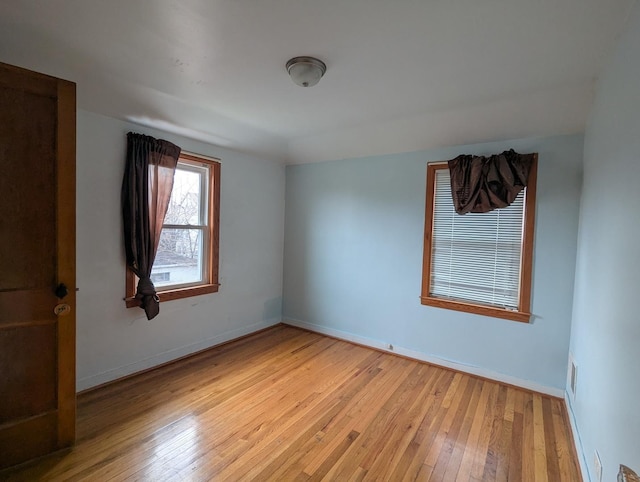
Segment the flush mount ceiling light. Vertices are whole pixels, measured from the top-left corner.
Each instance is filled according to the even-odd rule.
[[[302,87],[311,87],[317,84],[326,71],[326,67],[325,63],[315,58],[302,56],[290,59],[286,64],[286,68],[294,83]]]

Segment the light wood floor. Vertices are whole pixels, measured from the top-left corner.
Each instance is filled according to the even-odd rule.
[[[7,480],[198,480],[255,480],[300,481],[313,480],[548,481],[580,481],[563,401],[366,348],[290,327],[279,326],[185,360],[82,395],[79,399],[77,446],[70,452],[53,456],[18,471],[1,474]]]

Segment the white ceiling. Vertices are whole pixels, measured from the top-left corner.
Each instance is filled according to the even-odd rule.
[[[94,0],[3,0],[0,4],[0,60],[78,82],[78,107],[269,158],[292,163],[418,150],[433,147],[498,139],[579,132],[583,129],[591,102],[594,81],[615,41],[634,0]],[[302,55],[316,56],[327,64],[327,73],[317,86],[305,89],[294,85],[284,69],[288,58]]]

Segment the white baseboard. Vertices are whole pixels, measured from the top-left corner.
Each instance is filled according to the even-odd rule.
[[[583,481],[588,482],[591,480],[585,455],[580,435],[575,418],[575,416],[572,404],[572,399],[569,393],[565,390],[565,403],[572,433],[577,456]]]
[[[389,349],[387,344],[380,341],[315,324],[289,318],[283,318],[282,323],[344,340],[377,349],[433,364],[512,385],[559,398],[564,398],[564,390],[558,388],[546,386],[532,381],[522,379],[490,370],[445,359],[418,351],[394,345],[393,349]]]
[[[76,389],[78,392],[134,374],[197,352],[229,341],[278,324],[283,320],[274,318],[249,325],[217,335],[213,337],[163,352],[153,356],[135,362],[82,378],[77,380],[76,385]]]

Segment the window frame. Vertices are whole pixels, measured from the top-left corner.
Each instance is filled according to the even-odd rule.
[[[441,308],[521,322],[528,323],[530,319],[533,259],[537,173],[537,154],[535,154],[525,191],[523,229],[521,245],[521,255],[518,309],[514,310],[451,299],[434,297],[429,294],[431,283],[432,245],[432,232],[434,220],[435,180],[437,170],[448,169],[448,162],[435,162],[427,164],[425,220],[421,300],[421,304]]]
[[[220,207],[220,160],[196,154],[181,152],[178,163],[197,165],[206,165],[209,170],[209,190],[207,198],[207,219],[206,236],[209,240],[208,245],[204,246],[203,261],[208,265],[202,270],[206,278],[204,282],[185,286],[164,289],[158,288],[157,294],[161,302],[219,292],[219,229]],[[125,287],[126,291],[125,303],[127,308],[139,307],[139,302],[135,299],[137,278],[131,269],[127,267]]]

